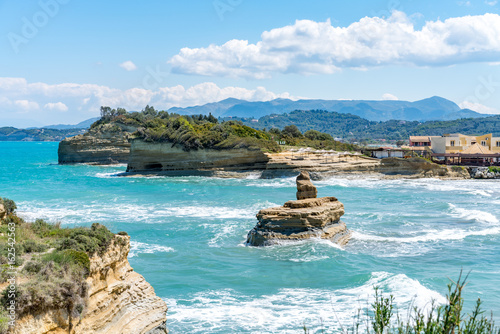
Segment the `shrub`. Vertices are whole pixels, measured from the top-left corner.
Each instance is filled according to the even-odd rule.
[[[500,173],[500,167],[496,167],[490,166],[489,169],[490,172],[495,173]]]
[[[13,214],[17,208],[17,207],[14,201],[7,198],[0,198],[0,203],[2,203],[6,211],[7,215]]]
[[[27,240],[22,243],[22,246],[24,250],[24,252],[29,253],[34,253],[43,252],[47,250],[47,245],[39,243],[33,240]]]
[[[59,250],[70,249],[85,252],[91,255],[95,253],[103,254],[104,253],[115,235],[104,226],[96,223],[94,223],[90,229],[86,228],[76,228],[70,231],[68,236],[60,240],[57,249]]]

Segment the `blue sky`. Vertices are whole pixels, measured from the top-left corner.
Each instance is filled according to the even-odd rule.
[[[210,0],[200,1],[100,1],[54,0],[24,1],[0,0],[0,125],[29,126],[77,122],[98,115],[100,104],[137,110],[149,103],[161,109],[207,103],[230,97],[252,100],[267,100],[279,97],[338,99],[390,99],[415,100],[438,95],[480,112],[498,113],[500,109],[500,5],[496,0],[466,1],[308,1]]]

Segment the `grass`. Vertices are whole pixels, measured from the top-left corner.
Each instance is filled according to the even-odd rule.
[[[429,312],[413,307],[410,311],[406,320],[402,319],[396,311],[393,295],[385,296],[378,287],[374,287],[375,299],[367,313],[367,319],[362,319],[360,310],[351,328],[342,328],[341,333],[346,334],[358,334],[362,333],[373,334],[484,334],[500,334],[500,328],[496,327],[494,321],[486,316],[481,308],[482,301],[478,299],[471,313],[467,314],[463,311],[464,299],[462,294],[467,282],[468,274],[464,278],[461,272],[456,282],[452,281],[448,286],[447,302],[439,307],[433,302]],[[312,332],[305,325],[301,328],[305,334]],[[326,333],[323,327],[316,332]]]

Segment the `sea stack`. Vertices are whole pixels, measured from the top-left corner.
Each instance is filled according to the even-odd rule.
[[[327,239],[337,244],[344,245],[347,243],[351,233],[340,219],[344,212],[344,205],[334,197],[327,197],[317,198],[317,189],[312,183],[308,173],[303,171],[297,178],[297,200],[288,201],[282,206],[260,210],[257,215],[258,223],[248,234],[247,240],[247,244],[251,246],[264,246],[271,245],[287,241],[297,241],[312,238],[316,238]]]

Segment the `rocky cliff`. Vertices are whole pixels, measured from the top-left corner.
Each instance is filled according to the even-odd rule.
[[[260,210],[257,215],[258,223],[248,234],[247,239],[247,244],[253,246],[265,246],[287,241],[297,241],[312,238],[319,238],[331,240],[333,242],[343,245],[347,243],[351,233],[340,219],[344,212],[344,205],[334,197],[328,197],[316,198],[316,189],[310,181],[308,172],[301,172],[297,179],[297,200],[285,202],[284,206]]]
[[[181,146],[170,143],[154,143],[146,142],[136,139],[131,141],[131,152],[127,172],[151,173],[168,175],[185,174],[199,174],[214,175],[218,172],[236,172],[265,169],[269,158],[259,149],[238,148],[224,149],[219,150],[215,149],[199,149],[186,151]]]
[[[68,138],[60,142],[58,152],[58,156],[59,164],[70,164],[79,163],[98,164],[102,165],[128,162],[130,151],[130,144],[128,140],[129,135],[137,128],[117,123],[113,124],[105,124],[92,128],[84,134]]]
[[[133,271],[127,259],[128,253],[130,249],[129,236],[116,235],[105,253],[101,256],[95,256],[90,259],[90,274],[87,280],[89,287],[89,294],[85,310],[80,319],[72,319],[73,327],[72,334],[156,334],[167,333],[166,326],[166,318],[167,306],[163,300],[156,296],[152,286],[139,274]],[[36,316],[27,315],[17,321],[14,334],[42,334],[49,333],[54,334],[63,333],[67,334],[69,326],[67,312],[63,310],[49,310]]]

